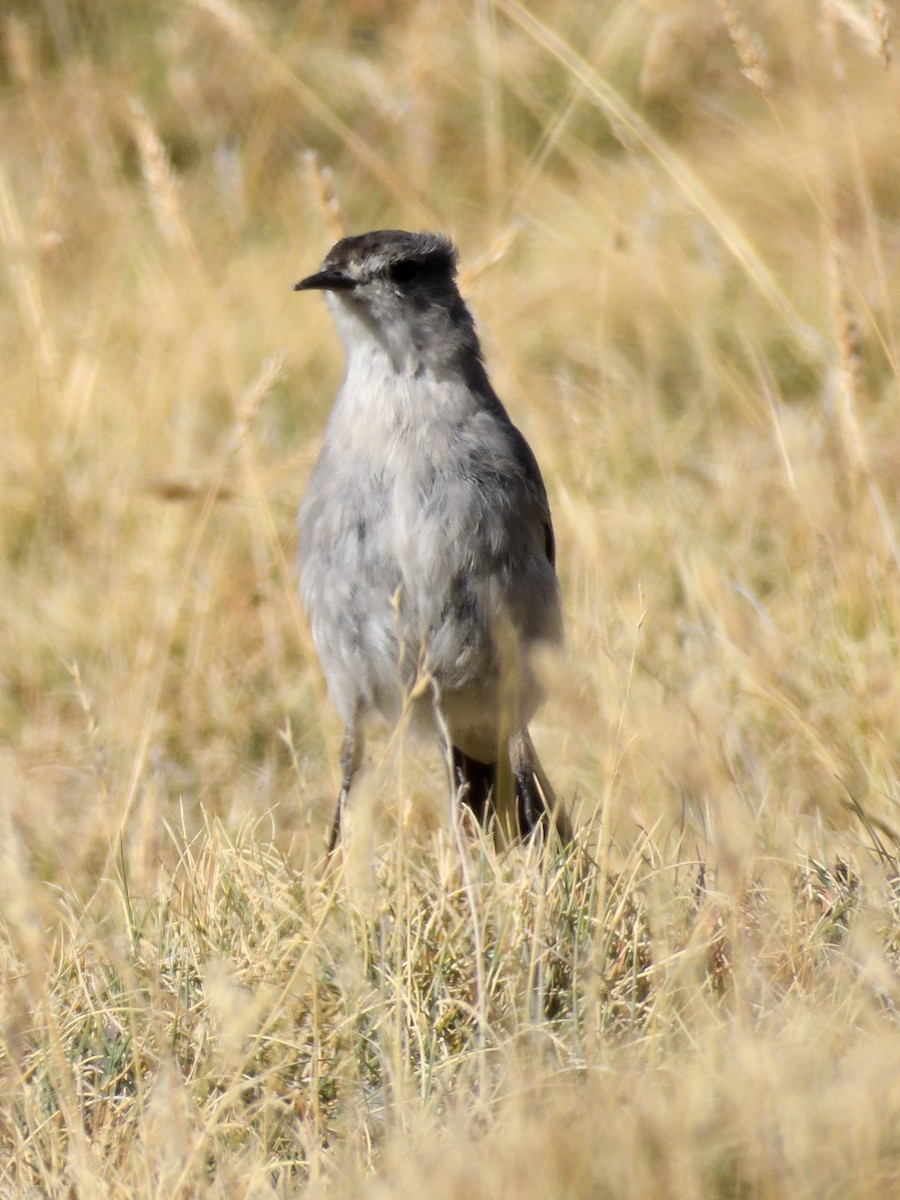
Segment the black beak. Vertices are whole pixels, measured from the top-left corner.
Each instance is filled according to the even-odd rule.
[[[333,291],[353,289],[356,285],[354,281],[334,268],[326,268],[305,278],[294,284],[293,290],[297,291],[304,290],[316,290]]]

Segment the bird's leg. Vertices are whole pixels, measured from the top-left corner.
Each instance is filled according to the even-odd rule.
[[[357,722],[353,719],[345,730],[340,755],[342,780],[327,850],[329,856],[333,853],[341,836],[344,810],[353,779],[360,765],[363,751],[363,737],[358,728]]]
[[[517,783],[519,832],[522,837],[527,837],[537,828],[546,824],[549,832],[554,830],[564,846],[573,839],[573,831],[569,817],[559,800],[541,764],[527,727],[510,738],[510,750],[513,772]]]

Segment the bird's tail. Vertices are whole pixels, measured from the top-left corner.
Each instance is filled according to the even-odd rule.
[[[525,841],[538,829],[546,833],[552,828],[564,846],[573,838],[572,825],[567,813],[558,800],[526,730],[514,740],[513,753],[499,772],[497,762],[485,763],[472,758],[453,746],[452,753],[455,781],[461,792],[462,802],[473,814],[480,825],[485,828],[494,816],[502,820],[504,808],[509,809],[512,805],[503,805],[500,789],[511,784],[515,786],[515,833]]]

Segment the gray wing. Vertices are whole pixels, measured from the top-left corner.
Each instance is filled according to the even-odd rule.
[[[516,452],[525,475],[529,489],[533,496],[537,514],[541,519],[546,557],[555,569],[556,553],[555,539],[550,508],[545,486],[538,462],[529,444],[517,427],[510,422]]]
[[[542,548],[549,564],[555,568],[555,539],[549,502],[541,471],[535,455],[523,434],[513,423],[499,399],[492,393],[489,403],[474,421],[473,435],[477,448],[473,456],[479,460],[479,472],[495,476],[501,489],[509,489],[511,502],[523,516],[527,515],[535,531],[539,531]]]

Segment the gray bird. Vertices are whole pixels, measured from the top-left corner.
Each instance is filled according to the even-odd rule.
[[[561,644],[562,624],[551,515],[537,460],[490,385],[473,320],[456,286],[457,250],[443,235],[384,230],[341,239],[329,252],[320,270],[296,283],[295,290],[325,291],[346,353],[346,374],[334,404],[299,516],[301,596],[332,697],[346,728],[341,751],[342,783],[328,849],[332,851],[340,836],[344,807],[363,752],[363,726],[374,712],[395,723],[403,712],[437,732],[452,767],[456,792],[483,825],[495,814],[505,833],[524,837],[552,825],[563,842],[571,838],[571,826],[538,761],[527,727],[542,698],[531,655],[541,643]]]

